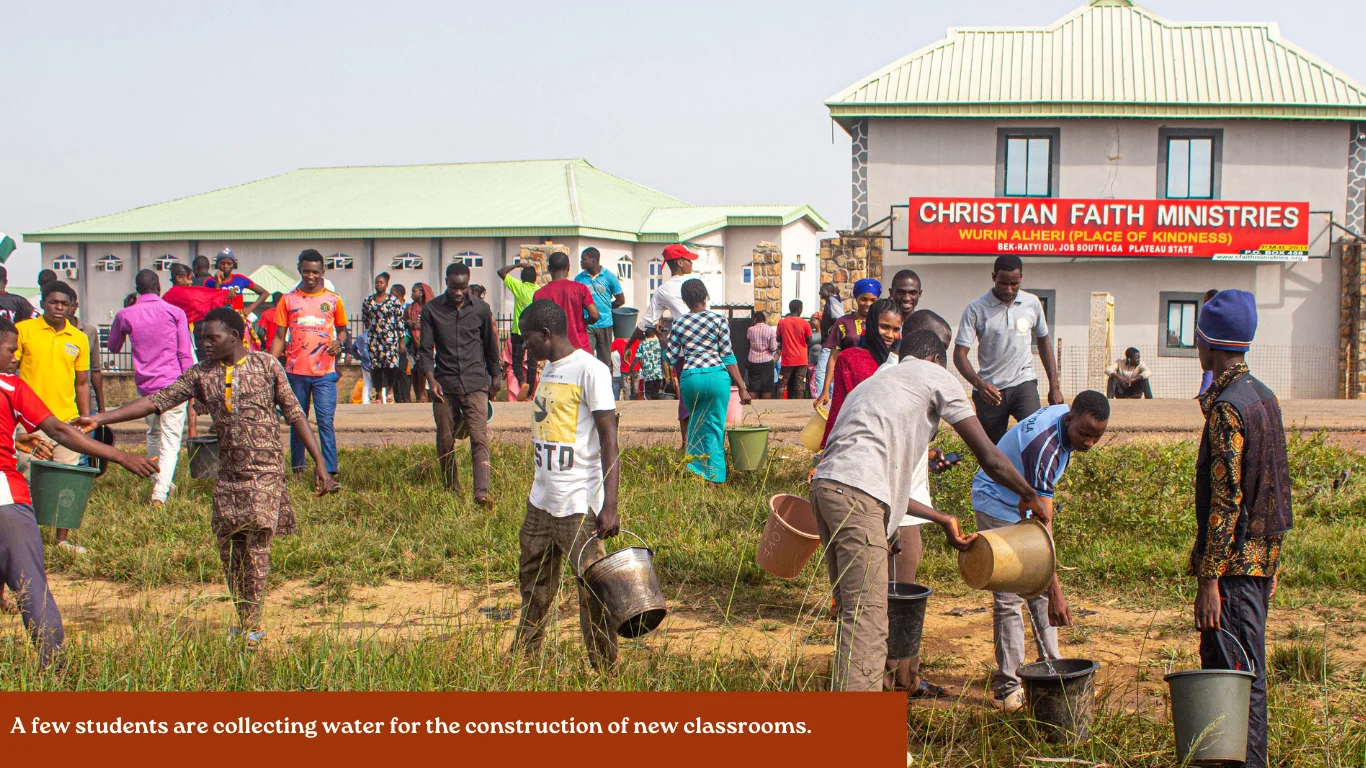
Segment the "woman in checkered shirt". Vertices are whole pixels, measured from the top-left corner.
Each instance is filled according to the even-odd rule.
[[[690,457],[689,470],[713,483],[726,481],[724,432],[731,385],[737,386],[742,404],[750,404],[751,397],[739,373],[731,344],[728,325],[725,316],[707,310],[708,291],[700,279],[690,279],[681,286],[682,297],[690,312],[674,322],[668,343],[668,357],[680,365],[680,396],[691,412],[685,444],[685,454]]]

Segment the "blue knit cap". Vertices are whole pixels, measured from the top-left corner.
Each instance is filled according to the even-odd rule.
[[[855,298],[860,295],[865,294],[871,294],[876,297],[880,297],[882,292],[882,287],[878,280],[871,278],[865,278],[855,282],[853,293]]]
[[[1234,352],[1245,352],[1249,350],[1257,328],[1257,315],[1255,295],[1244,290],[1230,289],[1219,292],[1199,310],[1196,332],[1210,349]]]

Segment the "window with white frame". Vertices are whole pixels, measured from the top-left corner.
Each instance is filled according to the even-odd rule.
[[[651,294],[664,282],[664,274],[665,268],[662,259],[658,258],[653,258],[648,265],[648,289]]]
[[[338,269],[354,269],[354,259],[352,256],[338,252],[325,257],[325,268],[329,270]]]
[[[97,272],[116,272],[121,271],[123,264],[122,260],[113,254],[108,254],[98,259],[95,266]]]
[[[633,278],[633,262],[630,255],[623,255],[618,261],[616,266],[617,276],[620,280],[628,280]]]
[[[53,260],[52,269],[57,272],[77,269],[78,265],[77,260],[66,254],[58,257]]]
[[[424,265],[424,261],[422,256],[410,252],[397,255],[391,259],[390,268],[395,270],[414,269],[422,269]]]
[[[1195,331],[1199,310],[1204,295],[1197,293],[1171,292],[1159,292],[1159,313],[1158,324],[1160,335],[1158,348],[1160,356],[1193,357],[1198,356],[1195,347],[1196,335]]]
[[[1164,128],[1159,131],[1159,197],[1167,199],[1218,199],[1220,195],[1220,180],[1222,137],[1222,129],[1170,129]]]
[[[483,267],[484,263],[484,257],[476,252],[466,250],[452,256],[452,263],[459,264],[464,264],[465,266],[473,268],[478,267]]]

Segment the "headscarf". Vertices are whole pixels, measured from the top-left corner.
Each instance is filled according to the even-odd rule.
[[[860,347],[868,351],[879,366],[886,362],[891,350],[879,334],[878,321],[883,313],[901,311],[891,299],[880,299],[871,305],[859,343]]]
[[[864,278],[856,282],[854,286],[853,294],[855,298],[865,293],[870,294],[876,297],[880,297],[882,292],[882,286],[878,280],[871,278]]]

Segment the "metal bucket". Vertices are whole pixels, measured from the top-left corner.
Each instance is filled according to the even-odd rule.
[[[766,522],[756,554],[756,561],[763,570],[779,578],[790,579],[796,577],[820,544],[814,512],[806,499],[790,494],[777,494],[770,498],[770,514]]]
[[[1094,674],[1100,663],[1085,659],[1059,659],[1047,662],[1038,662],[1018,667],[1016,674],[1021,679],[1032,716],[1050,742],[1073,741],[1079,742],[1087,739],[1094,711],[1095,699]]]
[[[1028,598],[1036,597],[1045,591],[1053,578],[1055,566],[1055,548],[1051,534],[1043,524],[1031,518],[1011,526],[978,532],[978,536],[967,551],[958,553],[959,574],[968,586],[993,592],[1012,593]]]
[[[929,588],[921,585],[901,582],[888,582],[888,621],[887,658],[896,660],[919,657],[927,600],[933,591]]]
[[[190,462],[190,476],[197,479],[204,478],[215,479],[220,465],[219,442],[216,435],[187,437],[188,450]]]
[[[634,638],[650,632],[660,624],[668,612],[653,564],[653,552],[646,546],[630,546],[607,555],[581,570],[581,560],[588,543],[598,536],[595,532],[580,550],[575,570],[589,591],[603,604],[609,623],[621,637]],[[644,539],[624,529],[620,532],[631,536],[645,545]]]
[[[1246,759],[1251,686],[1256,677],[1255,668],[1250,657],[1235,636],[1226,630],[1220,630],[1234,639],[1252,671],[1222,670],[1195,670],[1169,673],[1164,678],[1170,689],[1177,758],[1182,764],[1209,765],[1242,764]]]

